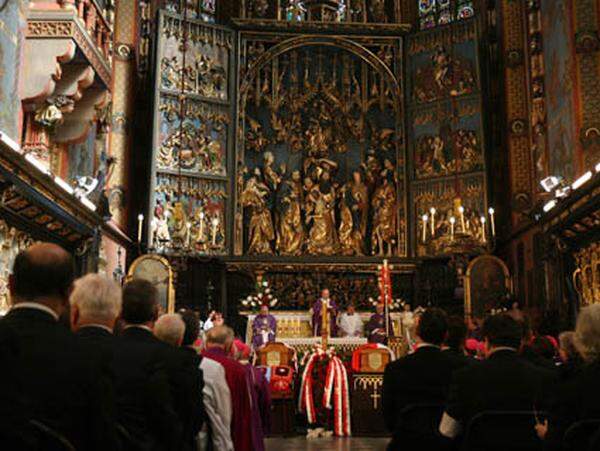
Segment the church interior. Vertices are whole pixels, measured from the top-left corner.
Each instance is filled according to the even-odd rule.
[[[0,0],[0,315],[8,315],[13,306],[10,278],[16,256],[38,242],[55,243],[73,255],[76,277],[99,272],[121,285],[147,279],[157,290],[160,313],[194,312],[203,336],[216,323],[229,326],[268,380],[271,401],[269,425],[263,425],[266,450],[411,450],[388,417],[392,365],[420,352],[418,344],[428,342],[418,324],[431,312],[444,312],[450,335],[452,318],[463,319],[464,354],[483,359],[487,318],[509,316],[528,326],[532,342],[543,336],[556,345],[555,360],[559,361],[562,332],[575,330],[581,312],[600,303],[600,0]],[[600,435],[600,406],[596,404],[595,427]],[[425,449],[449,449],[438,443]]]

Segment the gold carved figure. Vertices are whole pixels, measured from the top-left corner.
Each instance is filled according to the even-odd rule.
[[[271,243],[274,240],[275,236],[271,213],[267,206],[267,198],[269,195],[269,189],[261,182],[259,182],[255,174],[248,181],[241,195],[241,202],[243,207],[251,209],[249,225],[248,240],[249,244],[248,249],[248,254],[272,254]]]
[[[335,199],[336,201],[335,189],[330,179],[329,173],[325,172],[322,176],[321,182],[317,185],[312,186],[307,195],[307,199],[311,206],[311,211],[307,216],[306,221],[310,224],[309,239],[307,245],[307,250],[309,254],[316,255],[333,255],[337,253],[339,249],[339,244],[335,219]]]
[[[282,255],[300,255],[305,237],[304,226],[302,220],[301,208],[302,200],[302,190],[301,175],[299,171],[293,171],[291,179],[283,183],[279,209],[279,227],[276,245],[277,251]]]
[[[373,254],[382,256],[387,255],[392,255],[395,235],[396,235],[396,204],[397,204],[395,183],[393,173],[388,170],[383,170],[381,184],[377,187],[373,195],[372,203],[373,211],[373,226],[371,240]]]
[[[353,173],[353,180],[349,182],[343,187],[340,205],[340,210],[341,220],[339,232],[341,249],[342,253],[346,255],[364,255],[364,241],[366,236],[368,204],[368,194],[366,185],[362,181],[362,175],[358,170]]]

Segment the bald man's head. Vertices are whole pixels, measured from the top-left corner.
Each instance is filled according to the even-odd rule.
[[[74,279],[74,263],[71,255],[58,245],[47,243],[38,243],[19,253],[14,262],[12,274],[10,278],[10,287],[12,299],[14,303],[22,302],[59,301],[65,304],[68,297],[69,291]]]

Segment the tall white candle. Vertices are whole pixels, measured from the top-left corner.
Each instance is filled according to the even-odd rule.
[[[427,227],[428,217],[425,213],[422,217],[422,222],[423,220],[422,227],[422,240],[425,244],[426,241],[427,233]]]
[[[485,216],[481,216],[480,220],[481,222],[481,227],[482,241],[485,242],[486,242],[486,228],[485,223],[486,225],[486,220]]]
[[[217,228],[219,224],[219,220],[216,216],[212,221],[212,245],[214,246],[216,245],[217,229]]]
[[[435,219],[436,209],[433,207],[432,206],[430,210],[431,218],[431,232],[432,238],[434,237],[435,233]]]
[[[490,216],[490,224],[492,237],[495,237],[496,233],[495,228],[495,209],[490,207],[488,211]]]
[[[459,212],[461,224],[461,229],[464,234],[466,232],[466,228],[464,214],[464,207],[462,206],[460,206],[458,210]]]
[[[455,225],[456,220],[455,217],[451,216],[449,220],[450,222],[450,229],[451,241],[455,240],[454,239]]]
[[[200,220],[200,227],[199,231],[200,241],[203,242],[204,240],[204,225],[205,213],[202,211],[201,211],[199,216]]]
[[[138,243],[141,243],[142,235],[142,230],[144,218],[144,216],[143,214],[139,214],[138,217],[138,234],[137,239]]]

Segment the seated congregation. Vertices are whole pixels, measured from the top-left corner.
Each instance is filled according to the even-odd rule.
[[[250,364],[250,348],[235,338],[233,330],[216,320],[200,339],[200,324],[194,312],[159,315],[156,288],[144,280],[129,281],[122,288],[105,276],[92,273],[74,281],[72,257],[56,244],[38,243],[17,255],[9,282],[13,306],[0,323],[0,417],[0,450],[166,450],[263,451],[271,420],[271,393],[262,370]],[[600,304],[581,309],[574,332],[563,332],[556,341],[553,337],[533,336],[525,320],[505,312],[489,316],[479,332],[482,346],[466,346],[467,332],[464,321],[436,308],[426,309],[417,319],[415,347],[407,355],[386,365],[383,381],[383,408],[385,423],[391,435],[388,451],[433,450],[600,450],[600,394],[594,387],[600,376]]]

